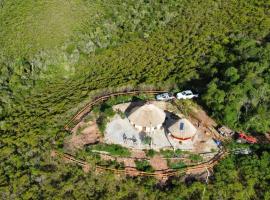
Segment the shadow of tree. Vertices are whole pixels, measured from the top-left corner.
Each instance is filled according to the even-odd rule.
[[[139,107],[145,105],[146,101],[139,98],[135,96],[134,97],[133,96],[130,104],[125,111],[125,115],[128,117],[130,113],[135,107]]]

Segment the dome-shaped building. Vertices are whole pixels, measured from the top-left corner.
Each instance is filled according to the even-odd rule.
[[[188,120],[184,118],[178,120],[168,128],[169,132],[170,132],[172,137],[178,140],[185,140],[192,139],[195,135],[197,131],[197,130],[192,123]]]
[[[140,107],[133,108],[128,117],[128,118],[131,124],[136,128],[141,131],[148,132],[150,132],[156,129],[160,129],[165,120],[166,115],[164,111],[161,109],[152,104],[146,104]]]

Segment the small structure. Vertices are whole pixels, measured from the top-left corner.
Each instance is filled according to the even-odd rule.
[[[164,111],[161,109],[152,104],[146,104],[140,107],[135,107],[131,112],[128,117],[128,118],[130,122],[134,127],[140,131],[145,131],[143,132],[149,133],[154,130],[159,129],[161,129],[163,123],[164,123],[166,115]]]
[[[229,137],[233,136],[235,132],[230,129],[229,128],[225,126],[221,126],[218,130],[218,131],[221,135],[225,137]]]
[[[197,131],[197,130],[192,123],[188,120],[184,118],[182,119],[180,119],[173,124],[168,128],[170,133],[171,133],[171,136],[176,139],[181,141],[182,140],[187,140],[192,139],[195,135]]]

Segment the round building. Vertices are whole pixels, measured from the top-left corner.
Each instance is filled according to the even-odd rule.
[[[195,135],[197,131],[197,130],[192,123],[188,120],[184,118],[182,119],[180,119],[170,126],[168,129],[171,134],[171,135],[173,138],[181,141],[182,140],[187,140],[192,139]]]
[[[128,118],[131,124],[137,129],[141,131],[148,132],[148,133],[156,129],[161,129],[162,126],[165,120],[166,115],[164,111],[156,106],[152,104],[146,104],[140,107],[133,108],[128,117]]]

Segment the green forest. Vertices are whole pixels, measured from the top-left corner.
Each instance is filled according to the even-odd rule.
[[[52,149],[62,149],[64,138],[71,134],[63,129],[64,124],[93,96],[101,92],[108,92],[123,88],[152,88],[174,90],[191,89],[199,93],[201,97],[197,101],[215,120],[232,128],[256,134],[264,134],[270,131],[270,1],[266,0],[137,0],[68,0],[0,0],[0,199],[113,199],[195,199],[270,199],[270,148],[266,145],[253,145],[253,155],[229,155],[216,166],[208,184],[195,180],[183,182],[179,177],[169,180],[166,185],[161,185],[157,180],[149,178],[119,178],[110,173],[99,174],[85,173],[77,165],[69,165],[51,158],[50,153]]]

